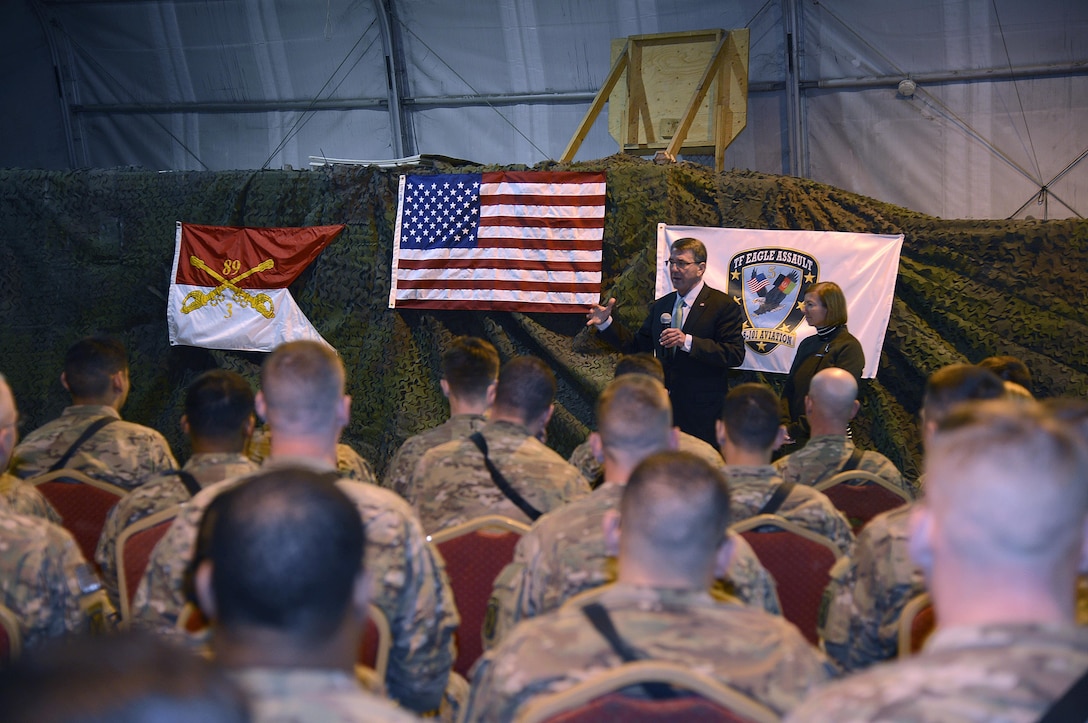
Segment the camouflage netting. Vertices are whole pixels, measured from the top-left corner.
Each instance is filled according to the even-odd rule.
[[[184,387],[201,371],[218,365],[238,370],[254,382],[263,355],[170,346],[165,322],[175,220],[212,225],[300,226],[346,223],[348,228],[291,287],[300,307],[345,359],[354,402],[352,419],[344,438],[381,469],[405,437],[443,420],[447,410],[436,378],[439,353],[451,335],[466,333],[488,337],[504,356],[535,353],[548,361],[561,381],[557,409],[549,430],[551,444],[564,455],[588,433],[594,397],[610,376],[615,357],[584,330],[580,315],[396,311],[387,308],[398,172],[342,166],[328,171],[198,172],[167,173],[121,170],[72,172],[0,171],[0,307],[3,330],[0,369],[11,381],[28,431],[56,416],[68,400],[58,380],[63,351],[78,337],[99,331],[119,336],[130,349],[133,389],[124,416],[164,431],[181,460],[189,454],[177,424]],[[925,377],[941,365],[1006,353],[1022,358],[1032,370],[1038,395],[1085,395],[1088,390],[1088,362],[1078,345],[1085,340],[1088,291],[1088,221],[943,221],[801,179],[742,172],[717,175],[696,165],[660,166],[622,155],[570,166],[577,170],[608,171],[603,287],[621,301],[617,312],[626,323],[639,324],[652,297],[657,223],[773,229],[805,229],[905,234],[896,295],[877,380],[865,386],[854,437],[863,445],[883,451],[911,477],[918,475],[919,443],[914,422]],[[767,381],[780,387],[783,377],[770,374]]]

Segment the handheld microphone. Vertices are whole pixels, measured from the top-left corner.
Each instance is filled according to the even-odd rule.
[[[672,318],[671,313],[667,312],[663,312],[660,317],[660,321],[662,325],[667,327],[671,326]]]

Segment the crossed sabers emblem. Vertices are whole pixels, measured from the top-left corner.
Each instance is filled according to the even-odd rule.
[[[198,289],[189,292],[184,299],[181,308],[182,313],[188,314],[206,305],[217,306],[223,298],[225,288],[233,291],[234,299],[240,306],[251,307],[269,320],[274,317],[274,306],[271,298],[263,292],[253,295],[238,287],[237,283],[250,276],[274,267],[274,259],[269,259],[229,280],[223,277],[195,255],[191,255],[189,260],[191,265],[202,270],[220,284],[209,292],[204,292]]]

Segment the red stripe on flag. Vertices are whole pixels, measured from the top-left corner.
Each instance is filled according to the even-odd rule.
[[[540,171],[494,171],[481,173],[483,183],[554,183],[576,184],[591,183],[604,183],[606,179],[606,174],[602,172],[562,172]]]
[[[484,311],[517,311],[539,313],[561,313],[566,314],[587,312],[591,306],[587,304],[536,303],[525,301],[479,300],[459,300],[449,299],[440,301],[420,299],[397,299],[396,308],[415,309],[434,309]]]
[[[481,194],[481,206],[507,205],[572,206],[604,206],[605,196],[601,195],[586,196],[582,195],[541,195],[519,194]]]
[[[402,279],[398,281],[398,289],[457,289],[529,291],[539,291],[561,293],[593,293],[599,289],[599,283],[565,283],[493,280],[470,280],[430,279],[409,280]]]
[[[517,248],[563,252],[576,251],[601,251],[602,242],[598,240],[573,240],[551,239],[529,239],[510,237],[497,237],[493,238],[478,238],[478,248]]]
[[[601,271],[602,264],[598,261],[594,262],[582,262],[560,259],[538,260],[510,259],[446,259],[410,260],[401,258],[398,263],[398,268],[411,270],[432,269],[482,269],[486,268],[510,270],[551,271],[562,271],[592,273]]]
[[[554,228],[604,228],[604,218],[564,217],[512,216],[482,216],[479,222],[480,226],[500,226]]]

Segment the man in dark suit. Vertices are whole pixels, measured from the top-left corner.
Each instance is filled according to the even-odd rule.
[[[727,370],[743,363],[745,349],[742,335],[743,313],[739,305],[727,295],[706,285],[702,279],[706,269],[707,252],[704,244],[696,238],[682,238],[673,243],[667,264],[674,291],[655,301],[640,329],[634,335],[611,317],[616,298],[610,298],[606,305],[595,304],[587,314],[587,326],[596,326],[602,339],[625,353],[651,352],[662,361],[674,411],[674,420],[681,430],[716,445],[715,422],[719,416],[727,388]]]

